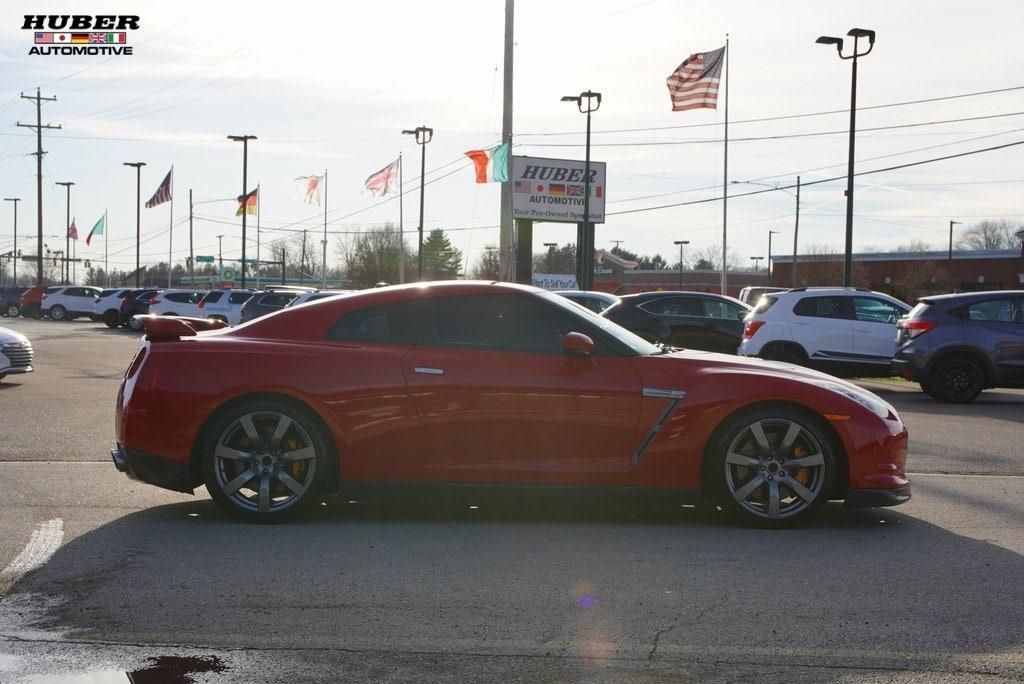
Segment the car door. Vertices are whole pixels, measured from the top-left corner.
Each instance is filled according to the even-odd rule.
[[[1014,296],[1005,296],[966,305],[963,310],[965,342],[984,348],[994,364],[997,384],[1024,384],[1024,297]]]
[[[841,296],[808,296],[800,299],[796,304],[789,319],[791,331],[795,341],[802,345],[809,359],[824,362],[849,360],[853,351],[853,330],[854,324],[849,298]]]
[[[864,296],[853,296],[852,301],[854,320],[853,350],[857,358],[861,358],[868,362],[887,363],[896,354],[896,325],[901,317],[907,314],[909,310],[897,306],[878,297]]]
[[[704,323],[703,324],[712,351],[730,354],[735,354],[741,341],[744,324],[741,318],[748,310],[725,300],[709,298],[702,298],[701,303]]]
[[[565,356],[561,343],[567,332],[588,332],[583,321],[533,295],[505,293],[435,297],[415,302],[418,343],[403,359],[403,370],[419,416],[451,482],[472,483],[626,485],[642,397],[640,377],[631,363],[599,342],[595,356],[587,358]]]

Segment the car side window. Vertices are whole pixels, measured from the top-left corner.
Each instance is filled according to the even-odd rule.
[[[665,297],[652,300],[640,304],[639,308],[656,315],[699,316],[703,316],[703,310],[698,299],[690,297],[677,297]]]
[[[252,297],[252,293],[232,293],[229,295],[228,304],[238,304],[243,303],[247,301]]]
[[[891,324],[897,323],[904,312],[897,307],[880,299],[868,297],[853,297],[853,304],[855,317],[857,321]]]
[[[330,340],[388,344],[415,344],[415,334],[409,318],[409,305],[405,302],[369,307],[348,312],[328,330],[326,337]]]
[[[1006,298],[1002,298],[969,304],[964,307],[964,319],[971,321],[1000,322],[1009,322],[1022,323],[1021,300]]]
[[[511,294],[496,294],[443,297],[421,300],[416,303],[418,336],[420,343],[429,345],[530,353],[563,354],[563,336],[581,327],[578,322],[559,312],[527,297]]]
[[[704,317],[718,319],[737,320],[741,312],[745,314],[745,310],[738,306],[725,301],[721,301],[712,299],[706,299],[702,301]]]
[[[800,300],[794,308],[794,314],[801,316],[839,319],[843,319],[847,318],[844,305],[844,298],[840,297],[807,297]]]

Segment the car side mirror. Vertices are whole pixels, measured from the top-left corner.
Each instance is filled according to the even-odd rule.
[[[593,356],[595,347],[594,341],[587,335],[577,332],[569,332],[563,339],[563,351],[566,356],[586,358]]]
[[[738,320],[743,321],[747,315],[749,313],[746,311],[739,311],[741,312],[737,312],[736,317]]]

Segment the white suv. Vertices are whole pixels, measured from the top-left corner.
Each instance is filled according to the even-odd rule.
[[[172,289],[158,291],[150,301],[149,314],[191,317],[202,317],[197,305],[208,292],[204,290]]]
[[[56,321],[71,320],[80,316],[93,317],[96,297],[102,292],[99,288],[83,286],[71,286],[60,288],[52,292],[44,293],[41,302],[41,309],[44,315],[49,315],[51,319]]]
[[[197,304],[196,316],[219,320],[232,325],[238,325],[241,321],[241,313],[242,305],[257,292],[255,290],[210,290]]]
[[[764,295],[745,319],[745,326],[738,354],[814,367],[834,374],[851,375],[890,375],[890,361],[896,350],[897,321],[909,312],[910,306],[888,295],[860,288],[799,288]]]
[[[114,288],[102,290],[95,298],[92,318],[97,321],[101,321],[111,328],[117,328],[120,323],[120,310],[121,300],[130,292],[130,288]]]

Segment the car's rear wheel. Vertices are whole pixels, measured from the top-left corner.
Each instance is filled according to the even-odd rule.
[[[245,402],[220,417],[207,433],[208,437],[203,447],[202,464],[206,486],[213,499],[231,514],[250,522],[271,523],[287,520],[321,499],[327,481],[332,460],[330,443],[320,423],[310,412],[285,401],[266,399]]]
[[[798,365],[805,365],[806,361],[804,355],[796,348],[790,345],[784,345],[776,344],[769,346],[762,351],[761,358],[767,360]]]
[[[63,306],[59,305],[53,305],[49,310],[49,314],[51,319],[57,321],[62,321],[66,319],[66,311]]]
[[[115,310],[109,310],[103,313],[102,320],[108,328],[117,328],[120,324],[120,319],[119,312]]]
[[[799,523],[825,504],[831,494],[836,480],[838,459],[830,438],[817,422],[804,413],[785,407],[769,407],[739,415],[731,420],[719,433],[707,464],[720,506],[745,523],[761,527],[784,527]]]
[[[953,403],[968,403],[974,401],[983,389],[985,377],[984,373],[978,364],[968,358],[956,357],[939,363],[929,379],[929,384],[942,400]]]
[[[7,306],[6,314],[8,317],[15,318],[19,317],[20,313],[20,309],[19,305],[15,304],[11,304]]]
[[[929,396],[935,399],[941,399],[941,397],[931,386],[928,382],[924,381],[920,381],[919,385],[922,391]]]

